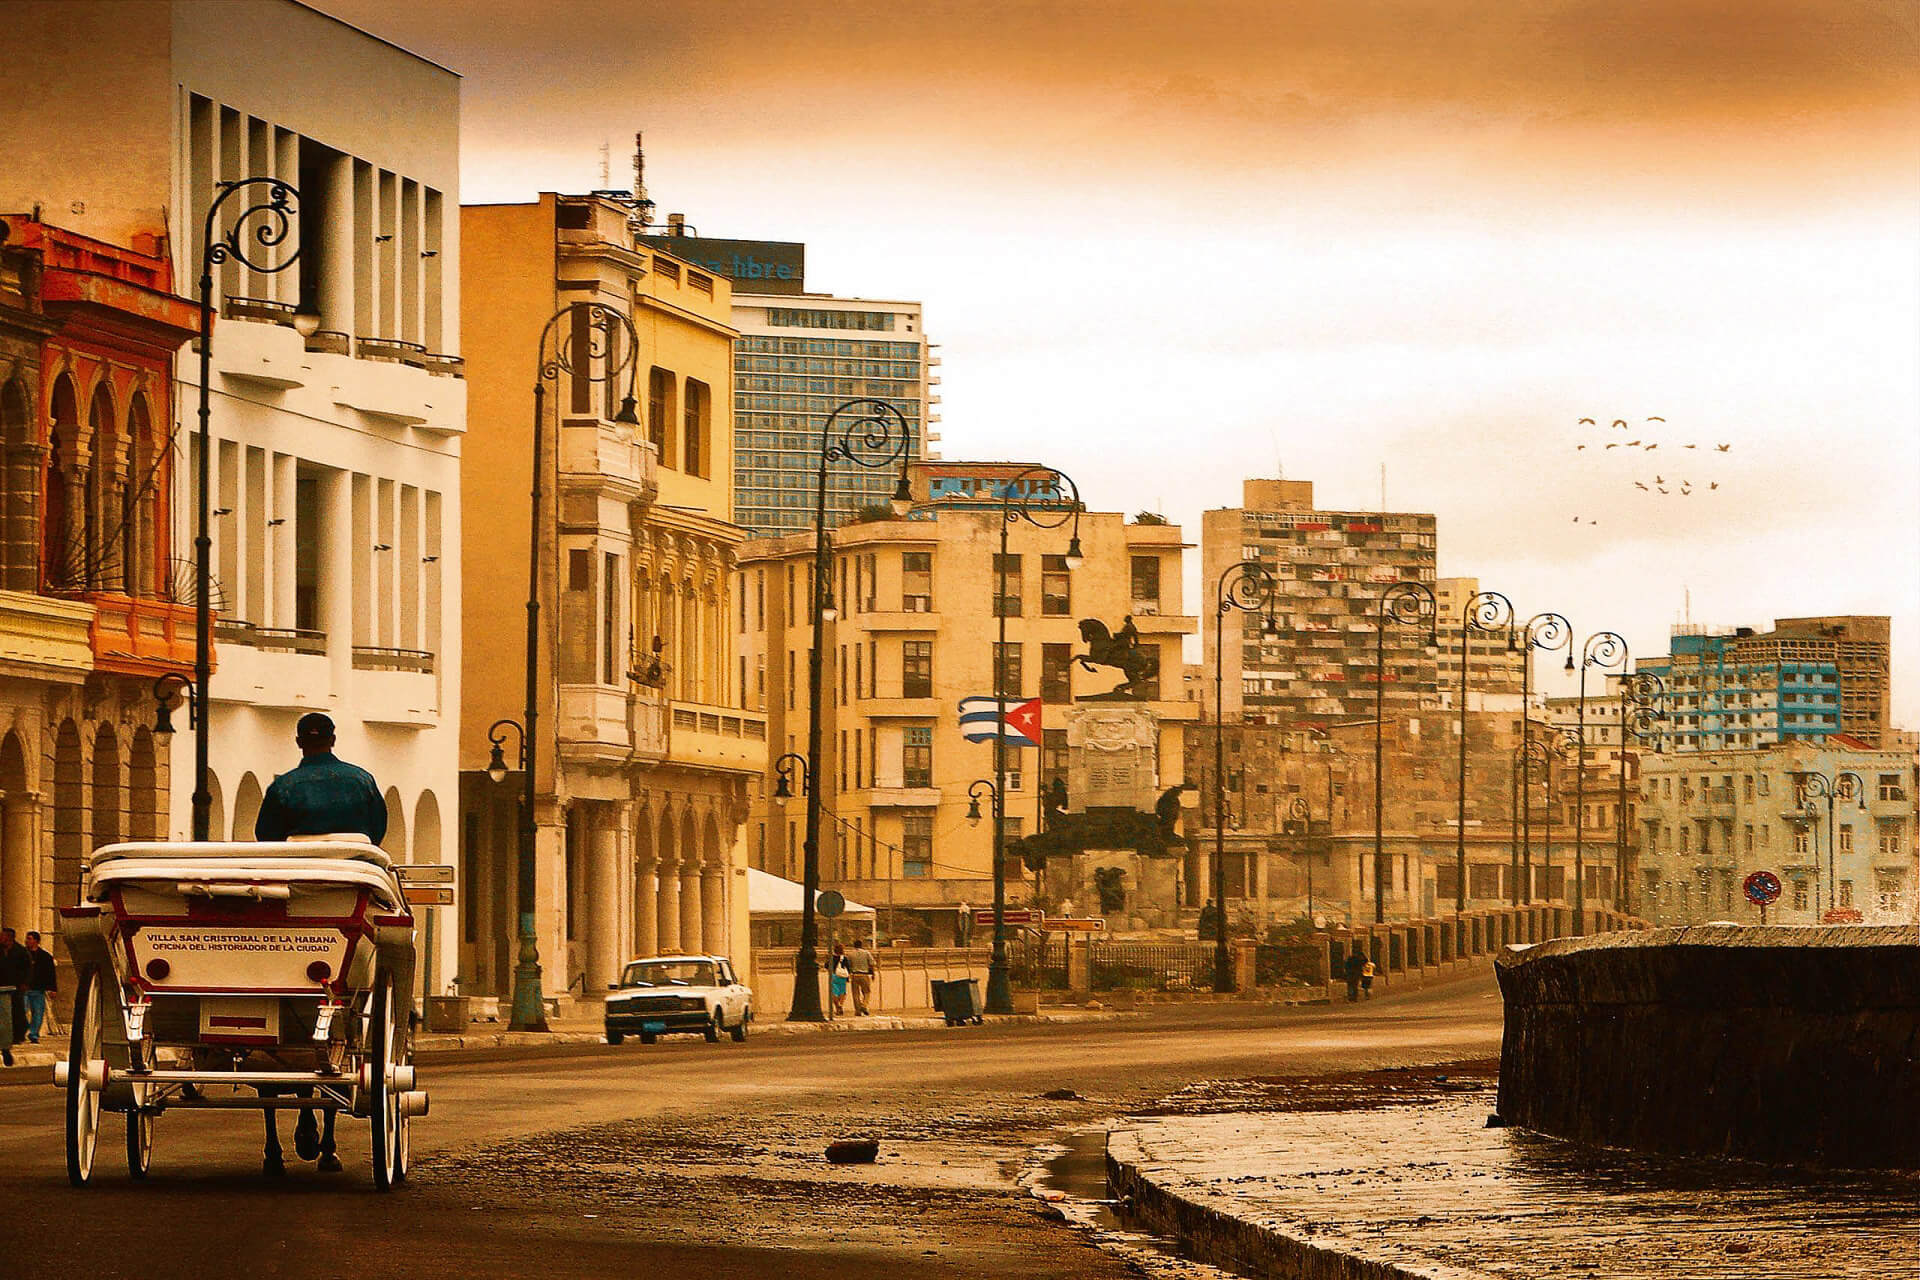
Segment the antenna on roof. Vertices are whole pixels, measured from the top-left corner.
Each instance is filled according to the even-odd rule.
[[[600,181],[598,190],[607,190],[611,188],[610,167],[610,142],[604,139],[600,147]]]
[[[633,187],[632,192],[635,205],[634,221],[642,228],[649,226],[653,223],[655,205],[648,195],[644,178],[645,164],[643,141],[643,133],[636,131],[634,138],[633,173]]]

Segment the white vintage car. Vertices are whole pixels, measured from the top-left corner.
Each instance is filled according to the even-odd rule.
[[[708,955],[671,955],[633,960],[627,964],[618,983],[610,984],[605,1010],[605,1035],[609,1045],[619,1045],[627,1035],[637,1035],[643,1044],[652,1044],[660,1034],[701,1032],[710,1043],[726,1031],[736,1042],[745,1040],[752,1017],[752,990],[740,982],[727,957]]]

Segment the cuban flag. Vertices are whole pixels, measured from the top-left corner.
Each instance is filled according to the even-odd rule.
[[[1042,738],[1042,703],[1040,699],[1019,701],[980,696],[964,698],[958,704],[961,732],[966,740],[972,742],[991,742],[999,735],[1009,747],[1040,747]]]

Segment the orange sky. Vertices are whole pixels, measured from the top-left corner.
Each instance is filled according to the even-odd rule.
[[[620,186],[633,131],[647,131],[650,194],[709,234],[806,240],[810,285],[830,292],[923,299],[929,334],[942,345],[946,456],[1029,456],[1068,470],[1095,507],[1161,510],[1197,531],[1199,510],[1237,503],[1242,474],[1313,478],[1326,505],[1373,506],[1385,462],[1389,504],[1439,514],[1442,573],[1476,575],[1529,612],[1549,607],[1657,653],[1689,590],[1695,620],[1733,625],[1828,611],[1895,614],[1898,718],[1920,725],[1920,9],[1911,3],[1767,0],[1130,2],[545,3],[321,0],[322,7],[464,73],[465,199],[498,200],[598,185],[599,145],[609,140]],[[1667,418],[1661,452],[1583,449],[1578,418]],[[1657,478],[1701,490],[1686,497],[1634,488]]]

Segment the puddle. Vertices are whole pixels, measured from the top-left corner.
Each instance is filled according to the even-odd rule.
[[[1057,1143],[1037,1149],[1020,1184],[1036,1198],[1043,1201],[1067,1222],[1090,1231],[1101,1245],[1141,1262],[1148,1274],[1167,1275],[1216,1276],[1225,1274],[1194,1259],[1175,1240],[1140,1230],[1124,1216],[1124,1206],[1111,1202],[1106,1179],[1107,1126],[1063,1134]]]

